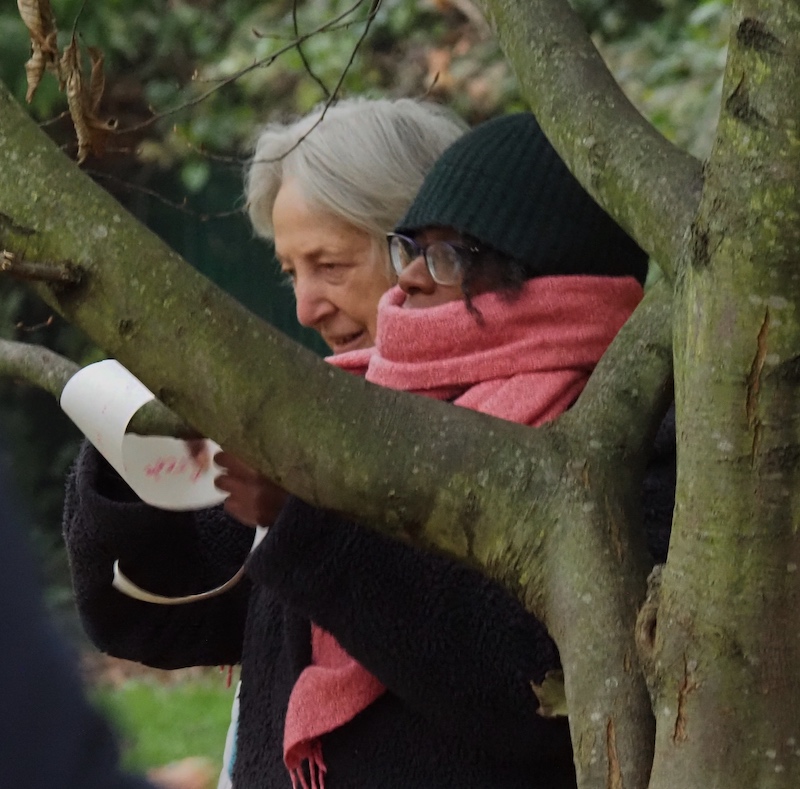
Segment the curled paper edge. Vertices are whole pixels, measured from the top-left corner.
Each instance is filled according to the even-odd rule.
[[[181,596],[170,597],[149,592],[132,582],[121,570],[119,560],[115,560],[113,567],[113,577],[112,586],[127,596],[145,602],[161,605],[182,605],[212,598],[224,593],[240,582],[246,572],[244,563],[235,574],[226,582],[212,589],[205,592]],[[268,528],[257,526],[254,540],[249,552],[253,552],[267,534]]]

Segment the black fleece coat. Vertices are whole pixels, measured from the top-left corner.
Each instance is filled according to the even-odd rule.
[[[504,590],[474,571],[442,557],[425,554],[292,498],[248,563],[248,580],[218,598],[181,606],[156,606],[126,598],[110,586],[113,559],[119,558],[127,574],[151,590],[175,595],[210,588],[230,576],[244,558],[253,534],[217,509],[174,514],[135,502],[92,447],[86,445],[69,481],[64,523],[78,605],[89,634],[103,651],[161,668],[242,663],[242,687],[234,780],[237,789],[275,789],[292,786],[282,759],[284,717],[291,688],[310,659],[310,619],[333,634],[348,651],[387,686],[387,692],[349,723],[321,739],[328,789],[408,788],[568,787],[574,785],[567,721],[540,718],[530,681],[541,682],[547,670],[558,666],[557,651],[541,625]]]
[[[150,591],[176,595],[211,589],[232,575],[245,558],[254,534],[218,509],[184,513],[165,512],[142,504],[88,443],[82,450],[68,482],[64,526],[78,607],[91,638],[105,652],[160,668],[242,663],[242,685],[234,783],[237,789],[289,789],[291,782],[282,760],[284,718],[292,686],[310,659],[310,620],[332,633],[343,647],[387,687],[387,692],[343,727],[321,738],[327,789],[537,789],[565,789],[575,785],[567,721],[540,718],[530,682],[541,683],[546,671],[559,666],[557,650],[541,624],[501,587],[474,570],[437,555],[424,553],[293,498],[248,561],[247,579],[222,597],[182,606],[156,606],[127,598],[111,588],[112,562],[118,557],[127,574]],[[649,478],[649,527],[665,547],[674,482],[674,428]]]

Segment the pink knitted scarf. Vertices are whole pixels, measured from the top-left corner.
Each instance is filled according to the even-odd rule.
[[[518,295],[510,298],[496,293],[483,293],[472,300],[483,319],[479,322],[460,300],[429,309],[403,309],[405,295],[397,286],[386,293],[379,304],[376,347],[329,357],[328,362],[385,387],[421,394],[526,425],[539,425],[555,418],[575,401],[603,353],[643,296],[640,284],[633,278],[574,276],[537,278],[527,281]],[[312,623],[312,663],[301,674],[290,695],[284,735],[284,759],[295,787],[324,789],[325,769],[319,737],[345,724],[384,693],[385,687],[340,646],[334,637]],[[302,766],[308,761],[310,784],[306,780]]]

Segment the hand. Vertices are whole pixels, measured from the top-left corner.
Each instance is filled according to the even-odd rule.
[[[224,502],[224,508],[231,516],[248,526],[270,526],[282,508],[288,495],[284,490],[230,453],[223,451],[214,455],[214,461],[223,468],[223,473],[216,477],[215,484],[217,488],[230,494]]]

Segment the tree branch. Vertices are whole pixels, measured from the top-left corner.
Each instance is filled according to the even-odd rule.
[[[619,463],[642,471],[652,448],[652,440],[674,396],[673,389],[673,344],[672,288],[663,279],[653,287],[617,336],[597,366],[576,404],[567,416],[575,420],[574,433],[606,447],[615,446]],[[638,480],[633,484],[638,489]]]
[[[520,595],[530,610],[541,611],[559,647],[565,669],[565,688],[574,743],[607,742],[606,760],[576,748],[576,763],[580,786],[602,786],[609,770],[618,768],[622,786],[646,787],[652,761],[655,727],[648,691],[639,666],[634,634],[637,614],[645,593],[645,579],[652,563],[646,551],[640,501],[643,474],[653,435],[672,397],[671,293],[666,281],[654,287],[610,346],[576,405],[544,430],[553,430],[564,463],[560,474],[547,488],[537,485],[525,519],[502,516],[501,533],[492,534],[498,554],[489,564],[526,569],[528,579]],[[520,576],[511,568],[504,580],[512,588]],[[613,730],[613,753],[606,734]]]
[[[547,457],[550,437],[440,403],[381,389],[326,365],[249,312],[196,272],[80,171],[39,130],[4,88],[0,92],[0,212],[14,219],[0,224],[0,246],[28,259],[70,259],[86,273],[80,285],[63,291],[39,282],[34,289],[56,310],[132,371],[158,398],[191,424],[308,501],[379,523],[397,536],[439,546],[477,562],[460,523],[461,503],[484,465],[484,455],[474,449],[489,420],[509,457],[521,445],[529,467],[541,468],[538,458]],[[508,495],[495,485],[480,490],[476,528],[487,528],[493,522],[491,501]],[[376,485],[374,468],[388,466]],[[384,464],[389,440],[394,463]],[[523,472],[526,481],[540,473],[530,468]],[[26,228],[24,234],[8,228]]]
[[[614,218],[653,256],[668,276],[673,277],[683,253],[687,232],[697,211],[702,183],[701,163],[668,142],[638,112],[626,98],[591,41],[578,17],[565,0],[478,0],[517,74],[522,91],[549,139],[581,183]]]
[[[41,346],[4,340],[0,339],[0,376],[4,376],[21,379],[46,391],[58,400],[67,382],[80,368],[77,364],[54,352]],[[156,399],[142,407],[132,418],[126,432],[142,435],[164,435],[182,438],[197,438],[199,434],[185,423],[182,419]]]

